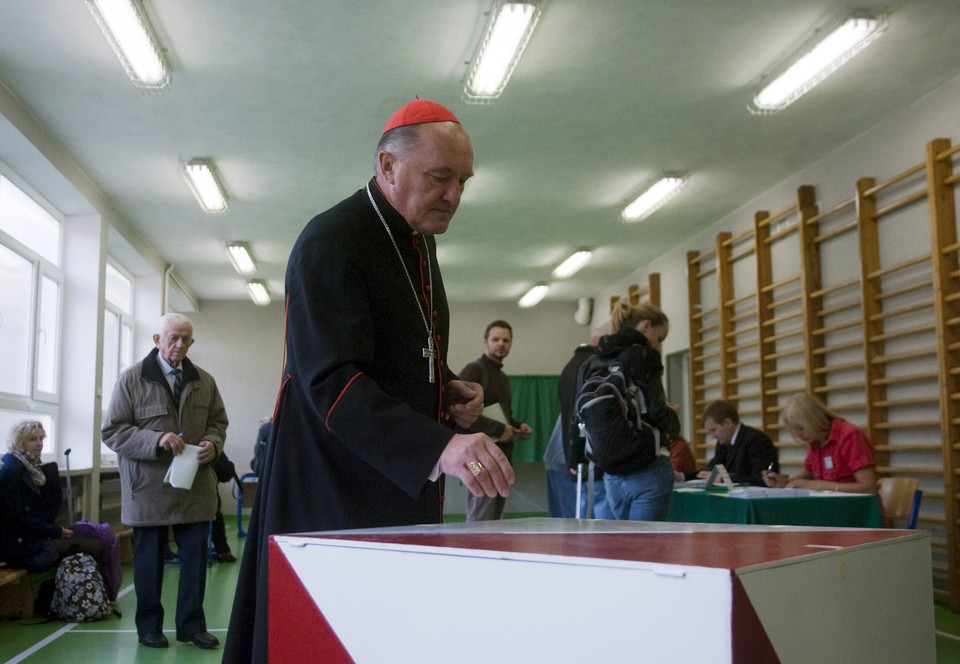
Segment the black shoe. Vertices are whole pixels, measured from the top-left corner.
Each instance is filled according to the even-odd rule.
[[[208,632],[200,632],[190,636],[177,636],[177,640],[181,642],[191,642],[201,649],[212,649],[217,648],[220,644],[219,640],[214,636]]]
[[[216,560],[221,563],[232,563],[237,561],[237,559],[230,551],[221,553],[215,555]]]
[[[139,641],[142,645],[153,648],[165,648],[169,647],[169,643],[166,637],[161,633],[157,633],[155,634],[145,634],[139,635]]]

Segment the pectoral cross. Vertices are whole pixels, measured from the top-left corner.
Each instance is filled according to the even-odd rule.
[[[435,376],[434,361],[437,356],[432,336],[428,336],[428,340],[427,347],[422,350],[423,357],[428,359],[428,376],[430,384],[435,383]]]

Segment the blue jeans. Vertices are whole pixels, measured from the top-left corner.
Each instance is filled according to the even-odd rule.
[[[575,518],[576,514],[576,494],[577,484],[565,467],[561,470],[547,469],[547,491],[548,515],[552,517]],[[593,519],[613,518],[606,506],[604,481],[594,482]],[[587,497],[587,482],[584,478],[581,494],[581,516],[586,517]]]
[[[594,488],[592,514],[592,519],[612,519],[614,518],[607,504],[605,481],[602,479],[594,482]],[[587,504],[586,488],[585,486],[581,499],[581,514],[585,516]]]
[[[606,488],[606,509],[612,513],[610,518],[622,520],[653,521],[663,521],[666,517],[674,481],[673,472],[669,457],[662,456],[642,470],[625,476],[607,474],[603,477]]]

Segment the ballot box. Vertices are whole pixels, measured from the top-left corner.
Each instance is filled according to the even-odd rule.
[[[714,524],[655,523],[536,518],[488,522],[390,528],[273,536],[269,552],[269,661],[380,664],[388,662],[448,663],[609,662],[813,663],[832,662],[936,662],[929,532],[920,531]]]

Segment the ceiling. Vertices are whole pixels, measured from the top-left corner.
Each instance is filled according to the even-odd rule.
[[[272,295],[281,298],[286,258],[298,234],[309,218],[359,189],[372,174],[374,148],[387,116],[415,95],[445,103],[458,116],[474,142],[475,172],[449,231],[440,239],[440,258],[449,298],[456,301],[515,300],[578,247],[596,247],[595,260],[575,276],[554,284],[548,299],[569,300],[596,294],[795,172],[960,74],[960,11],[955,0],[859,1],[855,7],[890,12],[888,33],[813,91],[776,116],[753,116],[746,107],[760,79],[812,33],[853,6],[825,0],[599,0],[592,2],[544,1],[541,20],[503,97],[488,105],[467,105],[460,94],[467,64],[478,45],[492,0],[408,0],[391,4],[366,0],[146,0],[145,6],[172,68],[173,82],[164,95],[143,94],[132,85],[83,2],[76,0],[4,0],[0,9],[0,80],[103,193],[127,224],[143,236],[200,299],[246,299],[243,282],[228,263],[223,246],[230,241],[249,241]],[[690,180],[680,195],[641,224],[622,224],[618,210],[643,181],[661,170],[687,171]],[[203,214],[179,174],[178,159],[213,158],[221,174],[231,205],[222,217]],[[52,179],[20,173],[66,215],[89,212]],[[0,139],[0,159],[17,171],[18,154]]]

